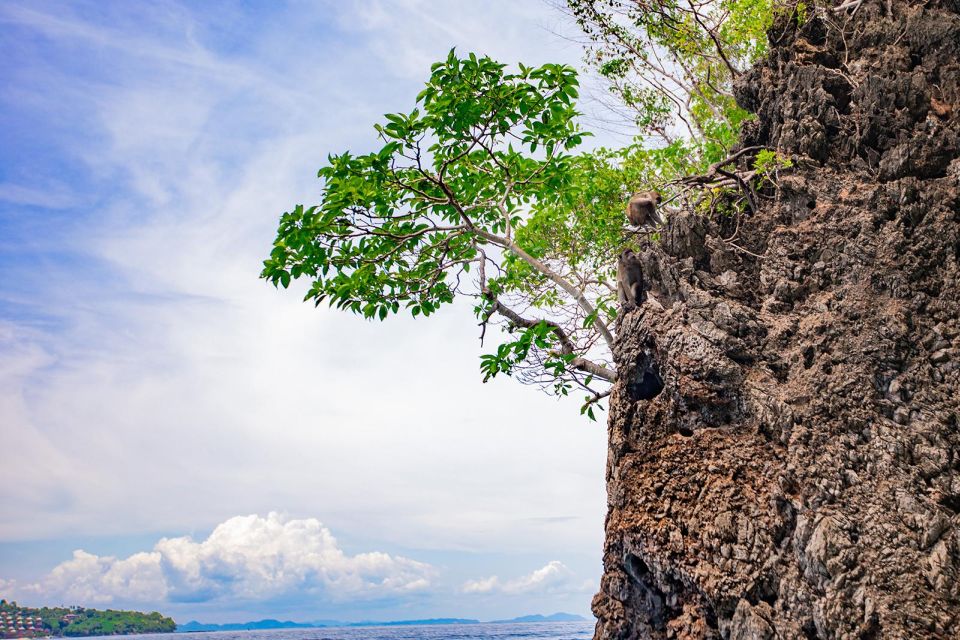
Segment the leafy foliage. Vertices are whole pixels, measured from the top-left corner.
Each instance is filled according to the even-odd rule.
[[[607,394],[603,386],[616,378],[611,355],[616,314],[615,261],[620,251],[638,240],[637,231],[624,230],[623,202],[635,191],[655,188],[693,208],[716,210],[717,192],[734,187],[740,195],[727,199],[731,209],[753,204],[753,188],[728,170],[728,154],[747,115],[732,98],[732,83],[745,67],[766,51],[764,33],[772,17],[772,0],[722,0],[714,2],[567,0],[568,6],[593,43],[589,57],[640,130],[636,143],[623,149],[576,153],[586,135],[577,124],[578,78],[572,67],[553,64],[512,70],[488,57],[450,55],[432,66],[430,77],[411,112],[390,114],[376,127],[381,147],[360,156],[347,152],[330,156],[317,175],[324,181],[319,204],[299,205],[283,215],[261,277],[284,289],[300,278],[308,282],[304,299],[380,320],[403,311],[427,317],[461,296],[471,298],[484,340],[488,324],[498,324],[508,332],[504,341],[480,359],[484,381],[506,374],[564,396],[577,387],[589,393],[582,412],[594,419],[593,405]],[[784,163],[764,156],[749,177],[769,180]],[[695,189],[711,191],[708,201],[688,198]],[[706,172],[690,182],[681,177]]]
[[[766,31],[772,23],[774,0],[679,1],[675,0],[567,0],[568,7],[591,42],[587,59],[607,81],[616,100],[614,108],[630,115],[642,134],[659,145],[685,141],[691,154],[704,165],[718,161],[735,142],[740,126],[749,115],[737,106],[733,98],[733,81],[750,65],[766,53]]]
[[[789,168],[793,166],[793,162],[790,158],[772,150],[765,149],[758,151],[754,162],[754,168],[758,182],[762,185],[766,183],[776,184],[778,175],[780,170]]]
[[[610,262],[606,248],[615,244],[614,231],[620,224],[612,205],[623,197],[623,189],[606,197],[610,207],[595,216],[593,209],[575,207],[596,198],[590,173],[600,159],[569,155],[586,134],[575,124],[578,79],[571,67],[550,64],[509,73],[503,64],[471,54],[462,60],[452,50],[446,61],[433,65],[431,77],[410,113],[390,114],[376,129],[384,146],[372,153],[333,155],[318,173],[324,182],[321,203],[307,207],[300,205],[282,216],[273,250],[264,264],[263,277],[284,288],[299,277],[311,281],[305,299],[381,320],[406,308],[414,316],[431,314],[461,293],[476,298],[475,312],[485,326],[494,313],[515,333],[515,339],[482,359],[484,378],[515,373],[524,363],[533,364],[531,379],[564,394],[571,384],[583,384],[587,374],[613,378],[607,359],[596,363],[587,358],[598,343],[610,347],[610,287],[586,276]],[[606,240],[598,246],[595,233]]]

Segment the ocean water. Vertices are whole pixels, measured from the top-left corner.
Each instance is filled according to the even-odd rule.
[[[575,622],[512,623],[490,624],[483,623],[471,624],[391,626],[379,627],[342,627],[240,631],[224,631],[197,633],[154,634],[125,636],[124,639],[151,640],[420,640],[474,640],[485,639],[570,640],[586,640],[593,637],[594,621]]]

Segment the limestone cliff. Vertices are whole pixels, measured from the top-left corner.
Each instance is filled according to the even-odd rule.
[[[769,199],[760,199],[757,213],[739,222],[676,214],[658,244],[646,248],[642,259],[656,299],[621,318],[616,356],[622,377],[613,390],[609,423],[608,510],[602,588],[594,599],[598,638],[904,638],[960,638],[960,203],[960,3],[864,0],[854,16],[828,10],[803,22],[782,15],[770,32],[771,56],[738,83],[738,101],[759,115],[744,134],[743,146],[765,145],[795,158],[795,165]]]

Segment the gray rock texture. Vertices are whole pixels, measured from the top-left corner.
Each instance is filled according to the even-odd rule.
[[[797,163],[733,236],[735,222],[681,214],[672,217],[661,241],[641,253],[654,299],[621,317],[616,354],[621,375],[610,401],[605,573],[593,602],[598,638],[855,639],[960,639],[960,2],[865,2],[853,18],[831,12],[802,24],[784,17],[771,29],[772,55],[738,84],[738,100],[759,115],[744,134],[743,145],[767,145],[793,157]]]

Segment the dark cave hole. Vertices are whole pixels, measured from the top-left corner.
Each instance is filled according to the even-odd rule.
[[[804,28],[804,34],[803,34],[810,43],[815,46],[821,46],[825,44],[827,35],[826,25],[818,18],[813,18],[807,22]]]
[[[623,566],[633,583],[633,590],[634,596],[638,601],[635,606],[646,615],[647,623],[655,629],[661,631],[665,630],[667,623],[675,614],[666,603],[666,595],[658,584],[654,576],[645,562],[635,554],[627,553],[624,557]]]
[[[693,430],[687,427],[680,427],[677,432],[682,436],[685,437],[690,437],[694,434]]]
[[[644,352],[637,357],[635,372],[633,378],[626,386],[626,390],[633,401],[646,400],[651,400],[662,392],[664,385],[656,364],[648,353]]]
[[[815,209],[816,205],[816,201],[814,200],[809,200],[806,204],[806,208],[810,210],[811,210]]]
[[[809,369],[813,363],[815,352],[814,348],[811,346],[807,346],[803,352],[803,365],[805,369]]]
[[[781,360],[773,360],[765,363],[767,367],[777,380],[779,382],[784,382],[787,380],[789,373],[789,366]]]
[[[641,582],[645,576],[649,573],[649,568],[641,558],[634,554],[629,553],[625,555],[624,563],[624,567],[628,574],[637,582]]]
[[[953,495],[948,495],[943,497],[938,501],[940,505],[951,511],[955,514],[960,513],[960,495],[955,494]]]
[[[847,80],[840,76],[825,79],[823,87],[826,92],[833,98],[837,109],[841,115],[845,115],[849,114],[853,86]],[[835,127],[827,127],[833,129],[838,132],[840,130]]]
[[[860,636],[861,640],[877,640],[882,638],[882,628],[880,624],[878,615],[874,612],[862,628]]]
[[[775,584],[768,578],[755,584],[746,595],[747,600],[752,606],[756,606],[760,601],[764,602],[772,607],[778,599]]]
[[[812,620],[808,620],[803,626],[801,630],[805,637],[809,640],[821,640],[819,635],[817,632],[815,624]]]
[[[775,503],[779,517],[779,521],[770,532],[775,543],[779,545],[782,541],[792,534],[796,527],[796,510],[791,502],[784,497],[779,497],[775,499]],[[793,478],[786,478],[784,490],[789,492],[793,492],[797,490],[796,483]]]

